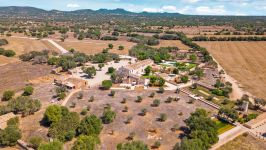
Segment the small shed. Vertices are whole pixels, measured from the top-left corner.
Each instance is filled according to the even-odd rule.
[[[72,88],[73,89],[85,88],[88,84],[86,80],[75,78],[69,78],[65,80],[65,85],[66,85]]]

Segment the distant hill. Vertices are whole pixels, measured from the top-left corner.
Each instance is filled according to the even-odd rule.
[[[45,16],[57,16],[58,14],[70,15],[93,15],[91,14],[97,15],[95,14],[102,15],[126,15],[145,16],[149,16],[149,15],[153,16],[158,15],[158,16],[177,15],[182,15],[178,13],[148,13],[146,12],[138,13],[127,11],[123,9],[119,8],[111,10],[109,9],[100,9],[98,10],[84,9],[72,11],[68,11],[52,10],[49,11],[37,8],[31,7],[10,6],[8,6],[6,7],[0,7],[0,16],[26,17],[31,16],[40,17],[44,15]]]
[[[138,24],[142,23],[156,25],[163,25],[172,26],[177,24],[180,25],[184,25],[188,26],[193,25],[222,25],[227,24],[231,25],[233,24],[237,25],[242,24],[255,24],[261,26],[265,26],[266,22],[266,17],[260,16],[209,16],[185,15],[178,13],[154,13],[144,12],[138,13],[132,12],[119,8],[111,10],[107,9],[92,10],[90,9],[84,9],[72,11],[47,10],[31,7],[8,6],[6,7],[0,7],[0,22],[13,21],[27,21],[31,20],[40,21],[69,21],[81,23],[84,22],[94,24],[99,24],[104,23],[108,21],[122,22],[123,23],[130,24],[128,23]]]

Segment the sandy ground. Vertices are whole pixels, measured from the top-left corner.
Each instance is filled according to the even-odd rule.
[[[266,83],[266,77],[265,79],[266,74],[265,59],[266,55],[265,51],[266,47],[266,42],[196,42],[200,45],[207,48],[208,50],[220,64],[224,68],[227,73],[239,82],[240,86],[245,90],[258,97],[266,98],[266,94],[264,90],[264,87]]]
[[[80,41],[78,40],[68,40],[68,38],[65,42],[61,42],[57,41],[57,43],[61,45],[63,47],[68,50],[72,48],[73,48],[78,51],[88,54],[95,54],[103,51],[103,49],[108,48],[108,44],[113,44],[114,46],[114,48],[108,51],[111,52],[119,54],[128,54],[128,50],[134,46],[135,44],[135,43],[124,41],[110,41],[94,40],[90,40],[88,39]],[[125,49],[123,50],[118,50],[118,48],[120,45],[124,46]]]
[[[182,50],[186,50],[190,49],[188,46],[184,45],[181,41],[177,40],[160,40],[160,44],[156,46],[152,46],[157,48],[164,47],[169,47],[167,46],[172,47],[177,47]]]

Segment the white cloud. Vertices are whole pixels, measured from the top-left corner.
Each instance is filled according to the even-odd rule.
[[[159,12],[167,12],[174,13],[178,12],[178,10],[176,6],[170,5],[166,5],[164,6],[163,6],[159,8],[144,8],[143,11],[150,12],[154,12],[152,13]]]
[[[144,8],[143,11],[146,12],[152,12],[153,13],[160,12],[160,9],[154,8]]]
[[[224,7],[225,6],[221,5],[219,6],[210,7],[208,6],[200,6],[196,8],[196,13],[200,15],[225,15],[227,12]]]
[[[71,4],[67,4],[67,8],[77,8],[81,6],[79,4],[69,3]]]

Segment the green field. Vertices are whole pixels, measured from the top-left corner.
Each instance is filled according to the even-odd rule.
[[[218,133],[219,135],[235,127],[235,126],[232,125],[223,121],[219,120],[215,120],[215,122],[218,128]]]

